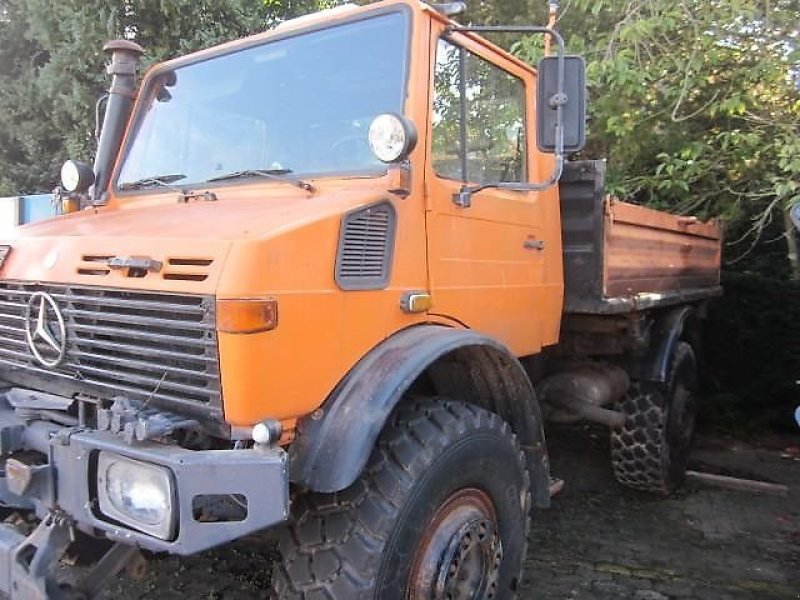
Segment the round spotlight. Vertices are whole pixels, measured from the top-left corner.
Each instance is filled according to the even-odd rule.
[[[406,159],[413,150],[417,142],[417,132],[412,122],[404,117],[393,113],[380,114],[373,120],[369,132],[369,143],[373,152],[378,159],[385,163],[394,163]]]
[[[83,162],[75,160],[68,160],[62,165],[61,172],[61,177],[62,187],[68,192],[73,192],[82,193],[87,191],[95,181],[95,176],[91,166]]]

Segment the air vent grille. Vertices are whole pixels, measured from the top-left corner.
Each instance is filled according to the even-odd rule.
[[[214,258],[202,257],[169,257],[164,265],[162,276],[164,280],[201,282],[207,280],[210,274],[210,269],[214,262]],[[108,262],[115,257],[109,255],[82,255],[82,262],[78,264],[77,269],[78,274],[86,276],[107,276],[112,274],[112,270],[108,266]],[[117,276],[140,278],[151,276],[157,276],[162,267],[160,265],[158,269],[148,270],[137,268],[123,268],[114,270]]]
[[[394,248],[396,227],[396,212],[391,202],[383,201],[347,214],[343,218],[336,264],[336,281],[340,288],[347,290],[359,290],[384,289],[389,283]]]
[[[209,275],[209,269],[215,260],[209,258],[183,257],[172,257],[167,260],[167,264],[162,277],[167,280],[194,281],[205,281]]]
[[[107,266],[107,261],[112,257],[109,255],[82,255],[82,263],[77,268],[77,274],[91,276],[106,276],[110,274],[110,270]]]

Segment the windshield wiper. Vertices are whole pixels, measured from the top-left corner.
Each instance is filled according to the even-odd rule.
[[[186,175],[182,174],[170,174],[164,175],[147,177],[131,182],[122,183],[118,186],[120,190],[136,190],[157,187],[165,187],[173,190],[177,189],[170,185],[173,183],[186,178]]]
[[[311,184],[303,180],[287,176],[292,173],[291,169],[247,169],[217,176],[209,179],[208,182],[223,181],[256,177],[261,177],[277,181],[288,183],[300,188],[310,193],[316,192],[316,188]]]

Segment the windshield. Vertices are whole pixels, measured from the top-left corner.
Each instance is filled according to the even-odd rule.
[[[408,33],[407,14],[396,12],[272,42],[175,69],[152,80],[147,91],[151,103],[141,115],[116,182],[119,189],[154,187],[160,182],[169,182],[181,187],[247,171],[262,170],[277,174],[325,174],[385,170],[368,145],[368,131],[371,121],[382,112],[402,113],[405,95]]]

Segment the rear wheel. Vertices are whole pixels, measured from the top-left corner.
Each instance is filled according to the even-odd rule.
[[[664,494],[670,493],[682,484],[694,437],[696,402],[696,361],[691,345],[679,341],[673,354],[669,381],[663,384],[633,383],[629,392],[616,408],[627,416],[625,426],[611,432],[611,454],[614,473],[619,482],[632,488]]]
[[[427,600],[512,598],[519,581],[527,544],[530,504],[529,478],[523,453],[508,425],[493,413],[464,403],[435,399],[400,407],[382,434],[363,474],[354,485],[339,494],[302,494],[293,504],[293,521],[283,532],[280,545],[283,560],[273,574],[273,595],[280,599],[335,599]]]

